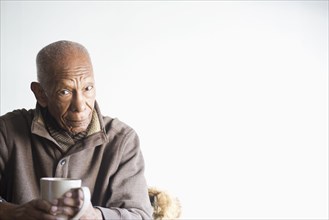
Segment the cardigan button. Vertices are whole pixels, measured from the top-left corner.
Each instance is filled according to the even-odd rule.
[[[62,166],[66,164],[66,160],[64,159],[60,161],[60,163]]]

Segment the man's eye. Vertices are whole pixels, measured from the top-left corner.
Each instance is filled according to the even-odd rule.
[[[59,94],[63,96],[66,95],[67,95],[71,92],[68,90],[63,90],[59,91]]]
[[[88,86],[84,89],[87,91],[91,91],[93,88],[93,86]]]

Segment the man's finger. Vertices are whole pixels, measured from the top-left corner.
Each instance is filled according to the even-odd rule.
[[[50,211],[52,206],[48,201],[44,200],[37,199],[37,200],[30,201],[32,202],[30,203],[34,208],[47,213],[51,213]]]
[[[75,215],[79,210],[79,208],[75,207],[65,206],[61,206],[59,207],[58,208],[56,214],[61,214],[66,215],[71,217]]]
[[[79,189],[73,189],[69,191],[64,194],[64,197],[75,198],[83,199],[84,196],[82,190],[78,188]]]

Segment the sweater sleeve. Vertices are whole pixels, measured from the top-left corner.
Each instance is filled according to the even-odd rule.
[[[116,173],[111,180],[109,185],[111,193],[111,196],[107,202],[106,207],[95,207],[101,210],[104,219],[152,219],[152,214],[153,210],[149,200],[147,184],[144,175],[144,160],[140,149],[138,136],[132,129],[123,139],[121,143],[121,159]]]

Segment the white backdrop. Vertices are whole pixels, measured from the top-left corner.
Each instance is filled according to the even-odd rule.
[[[36,79],[35,56],[42,47],[52,42],[63,39],[73,40],[84,44],[90,52],[93,61],[97,86],[97,98],[103,114],[117,117],[131,126],[138,132],[147,167],[146,174],[149,185],[168,190],[179,197],[182,203],[184,219],[239,219],[290,219],[328,219],[328,1],[100,1],[96,2],[88,1],[1,1],[1,115],[16,108],[34,108],[35,100],[29,89],[30,82]]]

